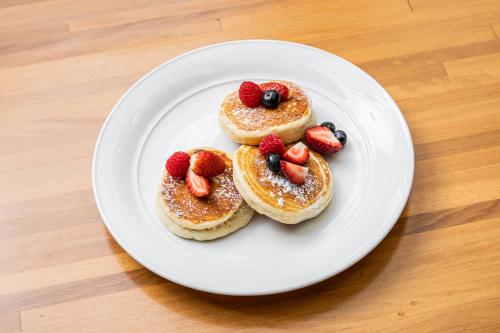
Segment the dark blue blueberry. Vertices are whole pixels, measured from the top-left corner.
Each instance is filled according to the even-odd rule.
[[[262,101],[262,105],[266,108],[273,109],[277,108],[280,102],[281,98],[280,94],[275,90],[268,90],[263,94]]]
[[[322,125],[321,126],[329,128],[334,134],[335,130],[335,125],[331,122],[324,122],[320,124]]]
[[[272,154],[267,155],[266,159],[266,163],[268,167],[271,171],[276,173],[280,171],[280,162],[281,158],[279,154],[272,153]]]
[[[334,136],[339,140],[343,147],[345,145],[347,140],[347,136],[345,132],[341,130],[337,130],[334,132]]]

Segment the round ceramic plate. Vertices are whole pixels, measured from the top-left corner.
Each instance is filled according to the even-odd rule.
[[[248,40],[213,45],[189,52],[161,65],[134,84],[117,103],[104,124],[96,145],[93,163],[93,183],[96,202],[106,226],[115,239],[133,258],[158,275],[185,286],[209,292],[233,295],[256,295],[276,293],[304,287],[328,278],[351,266],[372,250],[386,235],[396,222],[407,200],[413,179],[414,157],[412,142],[406,122],[393,100],[377,82],[356,66],[328,52],[304,45],[287,42],[264,40]],[[247,226],[232,234],[214,241],[202,242],[182,239],[170,233],[157,214],[155,197],[166,158],[175,151],[201,146],[211,146],[234,152],[238,147],[219,129],[217,115],[223,98],[245,80],[264,82],[274,78],[292,81],[302,86],[310,97],[319,122],[332,121],[348,133],[348,142],[341,152],[327,159],[332,172],[334,196],[332,203],[317,217],[296,225],[283,225],[257,213]]]

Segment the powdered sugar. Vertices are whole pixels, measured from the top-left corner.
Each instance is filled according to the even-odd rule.
[[[291,182],[281,173],[273,173],[264,165],[265,161],[259,156],[257,156],[254,163],[258,169],[263,170],[260,172],[258,181],[274,189],[274,191],[271,191],[271,197],[276,198],[278,206],[283,206],[284,202],[283,196],[290,195],[302,203],[307,203],[310,198],[311,193],[315,191],[318,187],[317,179],[309,172],[306,176],[304,184],[298,185]]]
[[[265,118],[262,113],[263,112],[256,112],[262,107],[256,108],[251,108],[246,107],[242,108],[237,108],[233,110],[233,114],[240,120],[242,124],[247,125],[258,124],[260,125],[264,123],[265,119]]]
[[[201,219],[205,220],[210,219],[211,214],[217,216],[217,212],[224,213],[237,208],[241,204],[242,198],[234,185],[232,178],[232,168],[227,168],[224,173],[211,179],[211,190],[208,196],[204,198],[197,198],[190,194],[184,180],[174,179],[167,174],[162,184],[161,193],[163,198],[169,209],[179,218],[194,219]]]
[[[242,200],[240,193],[236,189],[233,182],[232,175],[232,169],[229,170],[225,170],[227,171],[223,174],[213,178],[212,180],[214,184],[218,184],[214,191],[214,196],[219,198],[223,198],[232,203],[236,203]]]
[[[263,183],[267,183],[277,189],[277,201],[279,206],[283,205],[283,197],[286,193],[290,194],[298,200],[303,203],[307,202],[309,198],[309,194],[314,191],[315,188],[317,188],[316,180],[310,173],[306,176],[304,184],[300,185],[295,184],[289,181],[286,177],[281,174],[277,173],[268,172],[267,175],[259,178],[259,181]]]
[[[303,90],[298,86],[290,82],[282,81],[274,81],[287,85],[291,93],[291,98],[287,101],[281,104],[275,109],[267,109],[262,106],[251,108],[244,105],[239,99],[237,91],[232,93],[227,96],[224,102],[223,108],[228,116],[234,124],[241,128],[248,130],[253,130],[271,126],[286,124],[299,119],[303,117],[309,105],[309,99]]]

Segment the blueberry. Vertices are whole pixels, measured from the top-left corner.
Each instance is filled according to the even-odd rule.
[[[335,132],[335,125],[331,122],[325,122],[321,123],[321,126],[329,128],[332,132]]]
[[[271,171],[276,173],[280,171],[280,162],[281,158],[279,154],[272,153],[272,154],[267,155],[266,159],[266,163],[268,167]]]
[[[343,147],[345,145],[347,140],[347,136],[345,132],[341,130],[337,130],[334,132],[334,136],[339,140]]]
[[[277,108],[280,102],[281,98],[279,93],[275,90],[268,90],[263,94],[262,99],[262,105],[267,108],[273,109]]]

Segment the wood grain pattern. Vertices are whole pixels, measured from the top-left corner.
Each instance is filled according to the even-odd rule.
[[[358,1],[178,0],[86,1],[56,0],[7,0],[0,3],[0,332],[104,332],[115,331],[231,332],[243,329],[250,332],[318,331],[389,332],[404,331],[425,332],[448,331],[500,332],[500,2],[496,0],[402,0]],[[329,50],[359,65],[384,85],[398,103],[408,121],[415,144],[416,174],[411,197],[395,228],[375,250],[355,266],[333,278],[305,289],[278,295],[257,297],[228,297],[189,290],[154,275],[130,258],[114,241],[103,226],[92,197],[90,174],[91,155],[98,131],[113,104],[134,81],[160,63],[190,49],[212,43],[243,38],[266,38],[296,41]]]

